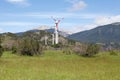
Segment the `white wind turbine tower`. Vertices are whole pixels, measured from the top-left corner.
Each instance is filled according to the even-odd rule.
[[[47,40],[48,38],[45,34],[45,45],[47,45]]]
[[[53,33],[53,37],[56,37],[54,38],[53,38],[53,42],[55,38],[55,44],[58,44],[59,43],[58,30],[58,24],[60,23],[61,19],[56,19],[52,17],[53,21],[54,19],[55,25],[55,33],[54,31],[55,35]],[[63,19],[63,18],[62,17],[62,19]]]
[[[45,29],[45,37],[44,35],[45,41],[45,45],[47,45],[48,44],[47,39],[48,41],[47,31]]]
[[[55,41],[54,40],[54,32],[52,35],[52,44],[53,46]]]

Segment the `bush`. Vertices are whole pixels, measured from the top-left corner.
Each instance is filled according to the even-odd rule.
[[[31,56],[38,55],[42,54],[43,48],[41,44],[40,45],[39,41],[30,39],[23,39],[23,40],[19,42],[19,48],[18,46],[19,51],[18,49],[20,55],[26,55]]]
[[[90,44],[89,45],[83,44],[85,45],[81,44],[83,45],[78,45],[73,47],[73,51],[77,54],[79,55],[88,57],[93,56],[99,52],[100,47],[98,45]]]
[[[84,53],[83,56],[89,56],[87,57],[93,56],[99,52],[100,47],[97,45],[92,44],[88,45],[85,55]]]
[[[72,46],[74,47],[70,50],[74,50],[72,51],[78,55],[82,55],[86,53],[87,45],[85,45],[81,44],[83,45]]]
[[[14,45],[12,48],[12,52],[13,54],[17,52],[17,49]]]
[[[60,43],[52,45],[52,47],[57,48],[61,48],[63,46],[61,45],[63,44]]]
[[[1,45],[2,41],[0,36],[0,57],[1,57],[3,53],[3,49]]]
[[[2,56],[3,52],[2,46],[0,44],[0,58]]]
[[[117,53],[115,50],[111,50],[109,51],[110,55],[115,55],[116,57]]]
[[[71,49],[67,48],[63,50],[63,54],[64,53],[68,55],[73,54],[73,51]]]

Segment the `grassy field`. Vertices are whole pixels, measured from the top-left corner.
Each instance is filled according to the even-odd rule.
[[[96,57],[87,58],[75,55],[66,55],[64,54],[60,51],[46,51],[44,55],[31,57],[25,56],[19,56],[12,54],[9,52],[5,52],[3,56],[0,59],[0,80],[120,80],[120,53],[118,53],[118,56],[110,55],[108,54],[110,53],[101,53],[95,56]]]

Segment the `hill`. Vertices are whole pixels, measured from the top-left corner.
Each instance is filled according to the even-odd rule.
[[[54,33],[54,28],[50,28],[49,26],[41,26],[37,28],[36,28],[30,31],[40,30],[50,32],[50,33]],[[59,30],[58,33],[59,31],[59,35],[66,37],[70,35],[67,31]]]
[[[2,46],[8,49],[11,49],[15,44],[16,46],[17,41],[21,41],[25,39],[30,39],[40,41],[38,42],[44,46],[46,44],[45,41],[45,37],[47,41],[47,45],[50,46],[52,45],[52,38],[53,40],[52,35],[54,33],[43,30],[30,30],[28,31],[19,33],[13,34],[15,33],[9,33],[11,32],[0,34],[0,35],[2,39]],[[76,42],[71,40],[70,40],[66,38],[63,36],[59,35],[59,43],[62,45],[66,45],[71,44]]]
[[[97,27],[93,29],[89,30],[88,30],[81,32],[76,33],[69,36],[67,37],[70,39],[76,40],[81,42],[94,43],[120,43],[120,22],[115,23],[111,24],[110,24]]]
[[[28,32],[35,32],[44,31],[52,33],[54,33],[54,28],[51,28],[48,26],[43,25],[43,26],[38,27],[31,30],[25,31]],[[60,33],[58,34],[64,37],[66,37],[70,35],[72,33],[66,32],[68,31],[59,30],[58,32]],[[19,32],[15,34],[20,35],[21,35],[26,32]]]

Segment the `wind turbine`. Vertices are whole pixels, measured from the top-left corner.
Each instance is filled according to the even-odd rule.
[[[55,24],[55,33],[54,31],[55,35],[55,44],[58,44],[59,43],[58,30],[58,26],[61,21],[63,18],[59,19],[54,19],[56,18],[50,17],[54,20]]]
[[[55,41],[54,40],[54,32],[52,35],[52,44],[53,46]]]
[[[47,31],[45,29],[45,36],[44,37],[45,41],[45,45],[47,45],[48,44],[47,39],[48,41]]]

